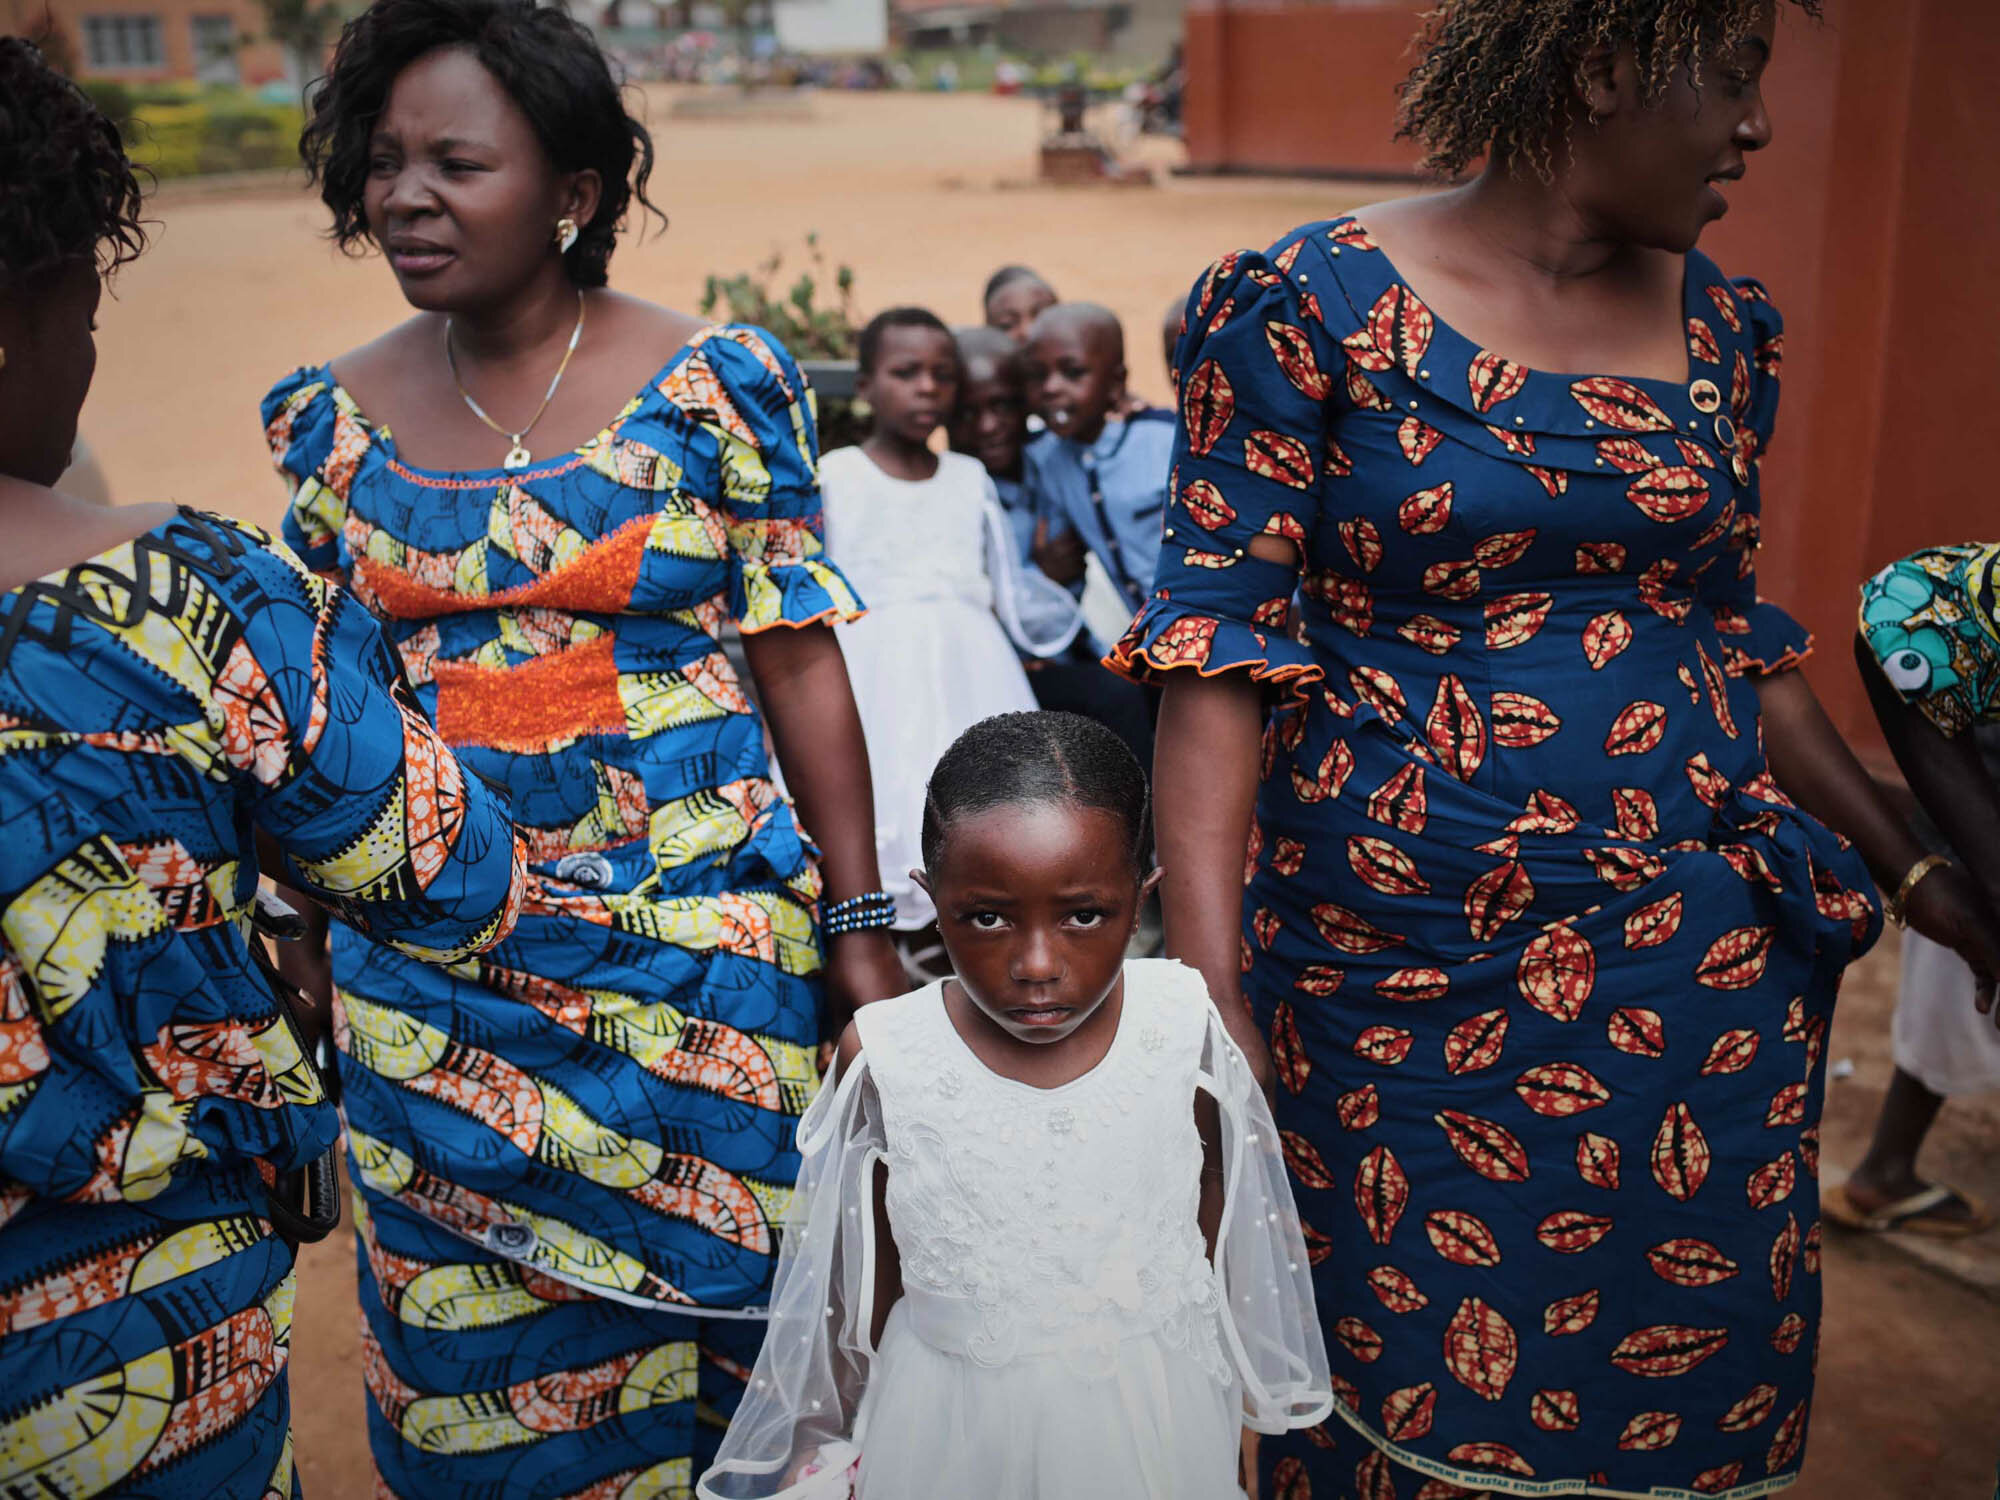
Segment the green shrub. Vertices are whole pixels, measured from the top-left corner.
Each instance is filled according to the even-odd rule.
[[[294,164],[302,114],[298,106],[270,103],[240,88],[151,85],[134,91],[132,128],[128,132],[128,147],[135,162],[162,178],[283,168]]]

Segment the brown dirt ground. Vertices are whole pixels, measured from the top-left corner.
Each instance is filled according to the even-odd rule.
[[[621,289],[691,308],[708,271],[734,272],[817,229],[832,260],[855,266],[863,311],[898,302],[927,303],[949,320],[976,320],[979,284],[1003,260],[1035,264],[1069,297],[1102,300],[1126,319],[1135,388],[1157,397],[1166,390],[1156,331],[1164,310],[1212,256],[1363,201],[1381,190],[1300,182],[1164,180],[1155,190],[1051,189],[1030,185],[1042,116],[1025,103],[971,97],[833,96],[815,101],[812,120],[674,120],[664,90],[648,96],[661,156],[654,193],[673,217],[671,232],[626,245],[613,265]],[[83,425],[121,499],[174,498],[275,524],[281,497],[258,438],[256,401],[287,367],[336,355],[404,315],[391,279],[378,264],[345,261],[318,237],[323,216],[291,183],[169,188],[154,205],[161,225],[155,250],[124,274],[100,318],[102,363]],[[1826,1250],[1828,1312],[1815,1426],[1798,1500],[1987,1500],[2000,1439],[2000,1306],[1916,1266],[1880,1243],[1833,1237]],[[345,1233],[303,1255],[293,1361],[298,1455],[312,1500],[357,1500],[370,1494],[350,1243]],[[1832,1056],[1855,1059],[1855,1078],[1834,1086],[1825,1133],[1828,1159],[1856,1159],[1888,1075],[1888,1019],[1895,983],[1894,949],[1887,944],[1852,975],[1834,1032]],[[1951,1106],[1933,1142],[1932,1169],[2000,1202],[2000,1099]],[[1135,155],[1164,165],[1173,148],[1147,142]]]

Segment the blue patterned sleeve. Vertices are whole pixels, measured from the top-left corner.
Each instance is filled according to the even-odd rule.
[[[336,577],[341,569],[338,542],[347,516],[348,492],[360,453],[368,447],[365,427],[326,367],[297,369],[273,386],[261,404],[267,446],[287,488],[288,504],[282,524],[283,539],[316,573]]]
[[[1320,318],[1308,316],[1282,251],[1275,257],[1238,251],[1212,265],[1190,292],[1177,356],[1180,408],[1159,564],[1152,596],[1106,660],[1113,669],[1142,681],[1189,666],[1205,676],[1234,671],[1299,694],[1324,673],[1285,630],[1299,569],[1253,556],[1249,547],[1258,536],[1281,536],[1307,552],[1319,507],[1319,488],[1333,462],[1327,433],[1343,354]]]
[[[825,555],[822,505],[817,474],[819,449],[812,395],[802,372],[780,342],[762,330],[734,325],[709,338],[687,361],[681,374],[703,406],[718,449],[717,504],[729,537],[731,552],[730,610],[743,633],[857,618],[864,608],[845,578]]]
[[[249,780],[253,818],[285,850],[290,878],[353,928],[426,962],[454,962],[493,945],[512,929],[523,892],[525,875],[507,809],[499,796],[459,762],[426,719],[404,679],[399,659],[374,618],[349,593],[311,574],[291,551],[249,527],[200,517],[220,531],[219,551],[247,538],[235,562],[250,579],[232,590],[243,633],[212,693],[209,717],[229,763]]]
[[[1735,308],[1747,337],[1734,352],[1729,398],[1736,452],[1726,457],[1742,481],[1738,508],[1724,554],[1701,575],[1700,595],[1712,611],[1724,650],[1724,668],[1733,676],[1767,675],[1794,669],[1813,651],[1812,635],[1789,612],[1758,595],[1754,555],[1761,542],[1761,459],[1774,433],[1783,353],[1783,319],[1760,283],[1748,278],[1735,281]]]

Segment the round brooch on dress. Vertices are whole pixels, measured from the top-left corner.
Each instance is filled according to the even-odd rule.
[[[1722,398],[1720,389],[1713,381],[1706,378],[1698,378],[1689,385],[1689,398],[1695,408],[1705,414],[1713,413],[1719,410]]]

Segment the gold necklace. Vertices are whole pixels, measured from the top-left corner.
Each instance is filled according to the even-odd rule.
[[[459,394],[475,416],[496,433],[509,439],[511,446],[503,461],[503,469],[513,471],[528,467],[533,461],[524,440],[546,410],[558,388],[570,361],[578,346],[585,321],[585,298],[579,289],[579,304],[576,322],[563,357],[533,418],[520,431],[509,431],[494,420],[465,388],[459,372],[451,342],[452,319],[447,317],[445,325],[445,351],[448,365]]]

